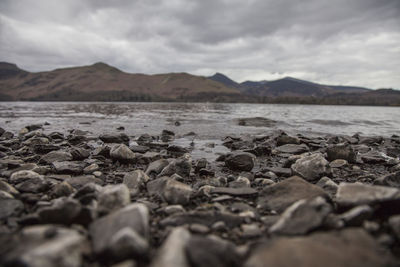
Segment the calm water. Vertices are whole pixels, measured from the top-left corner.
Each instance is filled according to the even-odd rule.
[[[63,102],[0,102],[0,126],[12,131],[18,131],[27,124],[50,122],[45,131],[61,131],[75,129],[86,130],[94,134],[116,132],[116,128],[120,126],[125,127],[125,133],[131,136],[137,136],[144,133],[158,134],[164,129],[172,130],[178,135],[183,135],[189,132],[195,132],[198,139],[208,140],[220,138],[227,135],[254,134],[263,134],[272,130],[281,129],[291,133],[323,133],[351,135],[357,133],[365,135],[380,135],[389,136],[393,134],[400,134],[400,108],[392,107],[331,106],[261,104],[229,104],[207,103],[99,103],[85,102],[81,103]],[[260,127],[238,125],[238,119],[251,117],[260,117],[276,121],[277,122]],[[175,125],[176,120],[180,122],[180,126]]]

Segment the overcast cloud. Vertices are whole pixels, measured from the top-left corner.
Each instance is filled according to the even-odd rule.
[[[206,76],[221,72],[240,82],[246,80],[270,80],[288,76],[329,84],[359,85],[373,88],[390,87],[400,89],[400,0],[392,0],[205,0],[70,0],[66,1],[44,0],[0,0],[0,61],[12,62],[29,71],[40,71],[76,65],[85,65],[102,61],[128,72],[152,73],[183,72]]]

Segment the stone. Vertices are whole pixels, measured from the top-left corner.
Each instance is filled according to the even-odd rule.
[[[150,195],[156,195],[166,202],[170,204],[187,204],[190,200],[192,194],[192,190],[190,186],[175,180],[171,179],[167,177],[162,177],[155,180],[151,181],[147,183],[147,189]]]
[[[261,193],[258,201],[259,207],[263,210],[274,210],[281,214],[284,210],[288,207],[297,201],[303,199],[312,199],[319,196],[329,199],[328,194],[324,192],[321,188],[315,185],[309,183],[300,177],[295,176],[280,182],[267,187],[263,189]]]
[[[398,172],[391,173],[381,177],[374,181],[374,184],[381,185],[383,185],[393,187],[400,188],[400,171],[396,171]]]
[[[388,223],[392,231],[395,235],[398,241],[399,239],[400,241],[400,215],[394,215],[389,218]]]
[[[149,212],[145,204],[135,203],[127,206],[92,222],[89,227],[89,233],[92,239],[92,245],[94,253],[99,254],[97,255],[107,254],[110,249],[111,240],[121,229],[128,228],[134,231],[146,240],[149,238]]]
[[[215,236],[206,237],[202,236],[193,235],[188,241],[185,245],[185,249],[191,266],[202,267],[219,266],[224,267],[240,267],[241,258],[236,251],[235,245],[228,241],[219,238]]]
[[[158,177],[165,176],[172,176],[173,174],[177,174],[184,178],[185,178],[189,177],[192,166],[192,160],[190,154],[185,154],[183,157],[176,159],[171,162],[159,173]]]
[[[62,182],[57,184],[51,189],[50,195],[54,197],[55,198],[63,197],[64,196],[68,196],[74,193],[75,191],[75,190],[70,184],[65,181]]]
[[[121,229],[111,238],[109,246],[109,252],[112,256],[114,260],[118,260],[118,261],[126,259],[133,257],[143,257],[147,252],[149,248],[148,241],[131,228],[130,227],[126,227]]]
[[[303,144],[299,145],[295,144],[288,144],[280,146],[279,146],[274,149],[280,153],[297,154],[301,154],[309,151],[309,149],[307,145]]]
[[[210,232],[210,228],[204,225],[200,224],[191,224],[189,228],[192,233],[204,234],[208,234],[206,233]]]
[[[347,226],[358,226],[362,225],[364,221],[370,219],[368,218],[372,217],[374,211],[373,210],[370,206],[366,205],[360,205],[362,206],[357,206],[339,215],[338,218],[342,220]]]
[[[150,267],[189,267],[191,266],[186,256],[186,250],[185,248],[191,236],[189,232],[183,227],[175,227],[171,232],[163,243],[160,249],[158,250],[154,260],[151,262]]]
[[[331,205],[327,203],[325,199],[321,197],[317,197],[311,200],[306,200],[302,199],[294,203],[285,210],[282,214],[279,219],[269,230],[270,234],[293,235],[301,235],[306,234],[315,229],[319,227],[323,224],[326,217],[332,210]]]
[[[53,162],[52,165],[57,173],[62,174],[82,174],[84,169],[86,165],[84,162],[74,161],[55,161],[57,162]]]
[[[239,176],[237,179],[229,183],[229,187],[233,188],[237,188],[250,187],[251,185],[251,184],[250,180],[246,177]]]
[[[354,163],[356,162],[356,158],[357,154],[354,150],[350,145],[343,144],[339,144],[337,145],[331,146],[327,148],[327,157],[328,161],[333,161],[339,159],[346,160],[347,162]]]
[[[328,177],[323,177],[315,184],[321,188],[331,196],[331,197],[335,196],[338,188],[338,185],[332,180]]]
[[[133,152],[137,153],[141,153],[141,154],[145,153],[150,150],[150,148],[146,146],[134,145],[130,145],[129,147]]]
[[[37,174],[36,172],[30,171],[20,171],[13,173],[10,178],[11,183],[12,182],[17,183],[15,187],[18,191],[28,193],[38,193],[44,191],[48,188],[48,184],[46,180],[44,179],[42,175]]]
[[[156,176],[169,164],[168,160],[164,159],[159,159],[161,160],[157,160],[149,164],[147,168],[145,173],[150,176]]]
[[[288,144],[300,144],[300,139],[296,137],[285,135],[281,135],[276,138],[277,144],[277,146],[280,146]]]
[[[314,181],[331,172],[328,161],[324,158],[322,154],[318,153],[313,153],[313,154],[302,157],[295,162],[291,167],[293,174],[298,175],[302,177],[308,181]]]
[[[41,175],[33,171],[26,170],[22,170],[13,173],[10,178],[10,182],[15,183],[19,183],[32,179],[43,178]]]
[[[336,196],[336,202],[341,206],[350,207],[362,205],[371,205],[389,201],[400,200],[400,189],[383,186],[370,185],[359,183],[340,183]]]
[[[84,174],[90,174],[94,172],[99,170],[99,165],[95,163],[92,164],[84,168],[83,171]]]
[[[361,159],[364,163],[371,164],[382,164],[386,163],[387,157],[386,157],[381,153],[377,151],[372,151],[362,154],[361,155]]]
[[[1,191],[0,189],[0,200],[3,199],[14,199],[14,196],[4,191]]]
[[[234,196],[249,197],[253,197],[258,195],[258,191],[252,188],[246,187],[237,188],[225,187],[212,187],[210,191],[211,194],[221,194]]]
[[[92,175],[85,175],[83,176],[79,176],[68,178],[64,181],[66,182],[76,189],[79,189],[87,184],[92,183],[98,184],[99,185],[103,185],[103,181],[100,179]]]
[[[164,212],[169,215],[177,213],[181,213],[185,212],[185,210],[182,205],[169,205],[162,209],[163,211]]]
[[[18,216],[24,209],[24,205],[22,201],[15,199],[0,199],[0,220],[6,219],[12,216]]]
[[[19,193],[14,187],[6,182],[2,181],[0,181],[0,190],[8,193],[12,195],[18,195]]]
[[[329,166],[332,168],[340,168],[345,166],[349,164],[348,163],[346,160],[342,159],[336,159],[329,163]]]
[[[85,243],[85,238],[75,230],[52,225],[39,225],[26,227],[21,230],[18,241],[14,244],[15,248],[6,256],[5,263],[6,266],[46,267],[60,266],[65,267],[77,267],[82,266],[82,261],[83,247]]]
[[[245,238],[253,238],[258,237],[262,235],[262,231],[258,225],[259,224],[253,223],[251,224],[243,224],[241,225],[242,233],[242,237]]]
[[[236,171],[250,171],[253,169],[255,162],[255,156],[252,154],[246,152],[236,151],[226,155],[225,161],[225,165],[230,169]]]
[[[40,162],[48,164],[52,164],[53,162],[62,161],[70,161],[74,158],[73,157],[71,154],[71,153],[63,151],[52,151],[46,154],[41,157]]]
[[[98,198],[98,208],[101,213],[108,213],[119,209],[127,205],[131,202],[130,199],[130,195],[128,187],[124,184],[119,184],[115,185],[108,185],[104,187],[102,191],[100,191]]]
[[[141,170],[135,170],[135,171],[127,173],[124,175],[123,182],[128,188],[130,192],[131,195],[135,195],[140,192],[140,189],[145,188],[146,183],[150,180],[149,176],[146,174]]]
[[[175,137],[175,133],[171,131],[167,130],[163,130],[161,134],[161,140],[164,142],[168,142],[173,141]]]
[[[51,206],[40,208],[38,211],[38,215],[42,223],[59,224],[64,224],[68,225],[74,222],[74,221],[78,216],[81,210],[81,204],[77,200],[70,198],[62,197],[64,198],[58,198],[53,201]]]
[[[104,134],[99,136],[99,139],[105,143],[114,143],[125,144],[129,144],[129,138],[126,134],[122,133],[118,134]]]
[[[271,171],[278,176],[285,177],[290,177],[292,174],[292,170],[290,168],[274,167],[270,167],[272,168],[267,168],[266,171]]]
[[[111,147],[110,152],[110,156],[112,159],[124,162],[135,162],[136,160],[136,154],[132,151],[124,144],[119,144]]]
[[[89,150],[83,148],[77,147],[73,147],[70,151],[70,152],[72,156],[73,160],[83,160],[89,157],[90,155],[90,154]]]

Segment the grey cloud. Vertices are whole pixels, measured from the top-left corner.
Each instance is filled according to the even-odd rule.
[[[201,75],[210,75],[217,71],[224,72],[239,81],[250,79],[273,79],[289,75],[320,82],[336,84],[351,84],[373,87],[400,87],[400,0],[339,0],[335,1],[321,0],[309,0],[305,1],[285,0],[276,1],[254,0],[245,1],[237,0],[134,0],[74,0],[64,1],[38,0],[33,3],[27,0],[2,0],[0,4],[0,60],[11,61],[29,70],[38,71],[73,65],[89,64],[98,61],[103,61],[129,72],[155,73],[184,71]]]

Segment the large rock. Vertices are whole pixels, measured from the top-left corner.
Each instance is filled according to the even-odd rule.
[[[149,164],[147,168],[145,173],[150,176],[157,176],[165,167],[169,165],[169,164],[168,160],[164,159],[159,159],[161,160],[157,160]]]
[[[302,235],[307,233],[319,227],[323,224],[326,217],[332,210],[331,205],[327,203],[325,199],[321,197],[316,198],[311,200],[305,200],[303,199],[296,202],[286,209],[279,219],[268,231],[273,234],[294,235]]]
[[[330,197],[319,187],[309,183],[300,177],[294,176],[276,184],[266,187],[260,194],[258,203],[261,209],[266,210],[274,210],[280,213],[284,211],[288,207],[297,201],[303,199],[312,199],[319,196],[326,198]]]
[[[374,181],[374,184],[381,185],[389,186],[394,187],[400,188],[400,171],[396,171],[398,172],[391,173],[381,177]]]
[[[246,267],[270,267],[268,266],[281,267],[293,266],[302,267],[315,267],[319,266],[330,267],[344,266],[349,267],[355,267],[362,266],[366,267],[387,266],[398,266],[392,257],[382,252],[381,249],[374,239],[363,230],[355,228],[345,229],[346,230],[323,233],[316,233],[306,237],[278,238],[261,246],[252,253],[247,261],[244,265]]]
[[[135,170],[135,171],[127,173],[124,175],[123,182],[128,188],[130,192],[131,195],[135,195],[140,192],[140,189],[145,188],[146,183],[150,180],[149,176],[146,174],[141,170]]]
[[[62,151],[52,151],[46,154],[41,157],[40,161],[47,164],[50,164],[54,162],[61,161],[71,161],[73,158],[72,154],[68,152]]]
[[[175,180],[171,179],[167,177],[162,177],[155,180],[151,181],[147,183],[147,189],[150,195],[156,195],[165,201],[171,204],[186,204],[190,201],[191,193],[192,195],[192,190],[190,186]]]
[[[150,267],[190,267],[190,265],[186,255],[185,247],[191,236],[189,232],[183,227],[178,227],[173,229],[158,251],[155,259],[151,262]]]
[[[89,232],[92,239],[92,244],[94,253],[99,254],[105,254],[109,253],[111,248],[110,245],[112,239],[117,232],[124,228],[130,228],[147,240],[149,236],[149,213],[147,207],[143,204],[134,203],[129,205],[95,221],[89,226]]]
[[[296,154],[301,154],[309,151],[309,149],[307,145],[303,144],[299,145],[295,144],[284,144],[286,145],[279,146],[275,148],[275,150],[281,153]]]
[[[287,134],[282,134],[284,135],[281,135],[276,138],[277,144],[277,146],[280,146],[288,144],[300,144],[300,139],[296,137],[285,135]]]
[[[60,174],[79,174],[83,173],[83,170],[86,166],[87,165],[83,162],[77,161],[55,161],[57,162],[53,162],[52,164],[56,172]]]
[[[120,230],[114,235],[110,241],[109,248],[110,254],[113,258],[113,260],[118,260],[118,261],[133,257],[139,257],[137,258],[143,257],[143,259],[149,248],[148,241],[131,228],[125,227]]]
[[[225,159],[225,164],[229,169],[237,171],[250,171],[253,169],[254,165],[255,157],[253,154],[245,152],[237,151],[228,154]]]
[[[327,158],[329,161],[333,161],[337,159],[341,159],[346,160],[350,163],[355,163],[357,154],[350,145],[340,144],[339,145],[331,146],[327,148]]]
[[[112,159],[124,162],[132,162],[136,161],[136,154],[132,151],[124,144],[119,144],[111,147],[110,152],[110,156]]]
[[[51,206],[40,208],[38,212],[39,217],[42,223],[66,224],[72,224],[78,216],[81,211],[81,204],[77,200],[69,198],[59,198],[54,200]]]
[[[0,265],[11,266],[42,267],[51,267],[55,266],[66,267],[78,267],[82,266],[82,257],[85,238],[75,230],[52,225],[41,225],[37,226],[32,226],[22,229],[17,241],[12,244],[7,244],[13,247],[8,255],[4,258],[0,260]]]
[[[130,202],[130,193],[128,187],[124,184],[120,184],[116,185],[109,185],[105,186],[99,194],[98,199],[98,208],[101,213],[108,213],[119,209],[129,204]]]
[[[24,205],[20,200],[14,199],[0,199],[0,220],[6,219],[11,216],[16,216],[20,214],[23,210],[24,209]]]
[[[159,176],[172,176],[173,174],[177,174],[185,178],[189,177],[191,171],[192,165],[192,160],[190,154],[185,154],[183,157],[176,159],[171,162],[160,172]]]
[[[41,175],[33,171],[27,170],[20,170],[22,171],[17,171],[12,174],[10,178],[10,182],[16,184],[32,179],[43,178]]]
[[[400,201],[400,189],[383,186],[370,185],[359,183],[340,183],[336,196],[336,201],[340,206],[344,206],[349,207],[361,205],[369,205],[392,201]]]
[[[48,188],[48,184],[41,174],[40,176],[37,172],[22,170],[24,171],[19,171],[15,172],[11,175],[10,180],[12,183],[16,183],[15,187],[18,191],[22,192],[31,193],[36,193],[41,192],[47,189]]]
[[[308,181],[314,181],[331,172],[328,161],[324,158],[322,154],[318,153],[315,153],[310,155],[304,156],[297,160],[291,167],[293,174],[298,175],[302,177]]]

